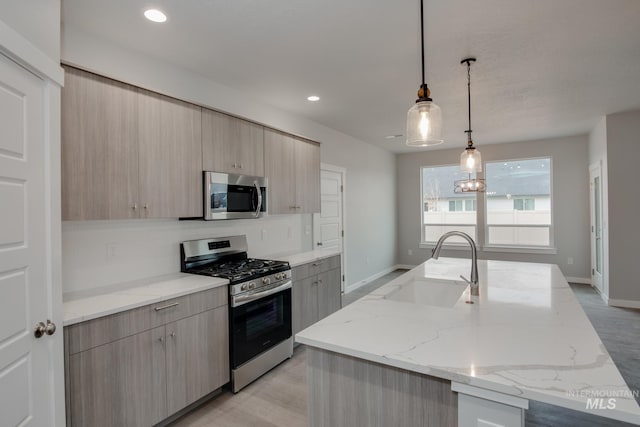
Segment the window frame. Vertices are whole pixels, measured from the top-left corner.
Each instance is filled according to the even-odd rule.
[[[497,252],[531,254],[545,254],[554,255],[558,253],[555,244],[555,218],[553,156],[540,156],[502,159],[500,158],[483,161],[483,172],[476,174],[477,178],[486,179],[486,163],[512,162],[534,160],[549,160],[550,188],[550,225],[530,225],[526,227],[545,227],[549,229],[549,246],[487,244],[489,226],[487,222],[488,208],[488,194],[484,192],[484,197],[479,197],[477,192],[475,197],[476,210],[475,235],[471,236],[474,240],[479,250],[486,252]],[[420,221],[421,233],[419,248],[430,249],[436,246],[436,242],[425,242],[424,204],[423,200],[424,192],[423,168],[432,168],[458,166],[458,164],[434,164],[432,165],[421,165],[418,172],[420,181],[419,190]],[[455,250],[468,250],[468,245],[465,243],[445,242],[444,248]],[[470,226],[470,224],[445,224],[455,226]],[[503,225],[509,227],[514,225]]]
[[[535,157],[527,157],[511,159],[497,159],[483,162],[483,176],[486,172],[486,165],[489,163],[495,163],[525,161],[534,160],[549,160],[550,190],[549,200],[550,206],[550,225],[540,224],[522,225],[527,227],[538,228],[544,227],[549,229],[549,245],[525,245],[491,244],[487,241],[489,234],[489,227],[514,227],[514,225],[489,225],[487,220],[488,216],[488,193],[484,194],[484,204],[483,231],[484,229],[483,241],[481,245],[483,251],[492,252],[536,253],[545,254],[557,254],[557,249],[555,246],[555,238],[554,219],[555,215],[554,206],[554,191],[553,156],[537,156]]]

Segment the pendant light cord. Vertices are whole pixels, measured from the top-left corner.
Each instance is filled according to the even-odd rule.
[[[425,60],[424,37],[424,16],[423,5],[424,1],[421,0],[420,6],[420,10],[421,18],[420,16],[421,28],[421,39],[422,61],[422,87],[425,91],[423,97],[428,97],[425,86],[426,86],[425,81]]]
[[[465,64],[466,62],[467,67],[468,89],[468,129],[464,132],[468,134],[467,149],[474,149],[471,135],[472,131],[471,126],[471,105],[470,84],[471,86],[470,79],[470,68],[471,62],[475,62],[477,60],[474,58],[467,58],[463,60],[462,59],[461,64]]]

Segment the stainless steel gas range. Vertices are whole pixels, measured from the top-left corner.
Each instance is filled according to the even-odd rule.
[[[229,280],[229,308],[231,381],[232,391],[235,393],[292,355],[293,349],[291,314],[291,270],[288,262],[248,258],[246,236],[241,236],[186,241],[181,243],[181,272],[225,278]]]

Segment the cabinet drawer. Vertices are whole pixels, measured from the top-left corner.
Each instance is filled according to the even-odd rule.
[[[330,270],[341,267],[340,259],[340,255],[330,257],[297,266],[292,269],[292,277],[293,281],[303,279]]]
[[[141,307],[69,326],[64,328],[64,333],[68,336],[69,354],[73,354],[135,334],[162,325],[227,304],[228,292],[228,286],[221,286],[216,288],[179,297]]]

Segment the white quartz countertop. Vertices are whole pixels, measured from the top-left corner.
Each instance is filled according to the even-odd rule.
[[[468,259],[441,258],[427,261],[368,295],[297,334],[296,341],[311,346],[506,394],[634,423],[640,423],[640,409],[628,387],[581,307],[557,265],[482,260],[478,262],[480,289],[480,297],[470,297],[468,288],[445,308],[449,294],[440,296],[436,285],[419,299],[431,304],[397,301],[399,295],[409,300],[415,289],[431,285],[425,278],[458,279],[460,274],[469,277],[470,263]],[[604,398],[599,407],[587,408],[589,398]],[[605,410],[611,398],[615,407]]]
[[[306,252],[290,254],[278,254],[270,256],[267,258],[283,261],[288,261],[292,268],[300,265],[341,254],[341,251],[337,248],[329,248],[325,249],[318,249]]]
[[[91,290],[64,294],[63,298],[64,326],[70,325],[154,303],[221,286],[225,286],[229,283],[226,279],[182,273],[176,273],[167,275],[129,282]]]

